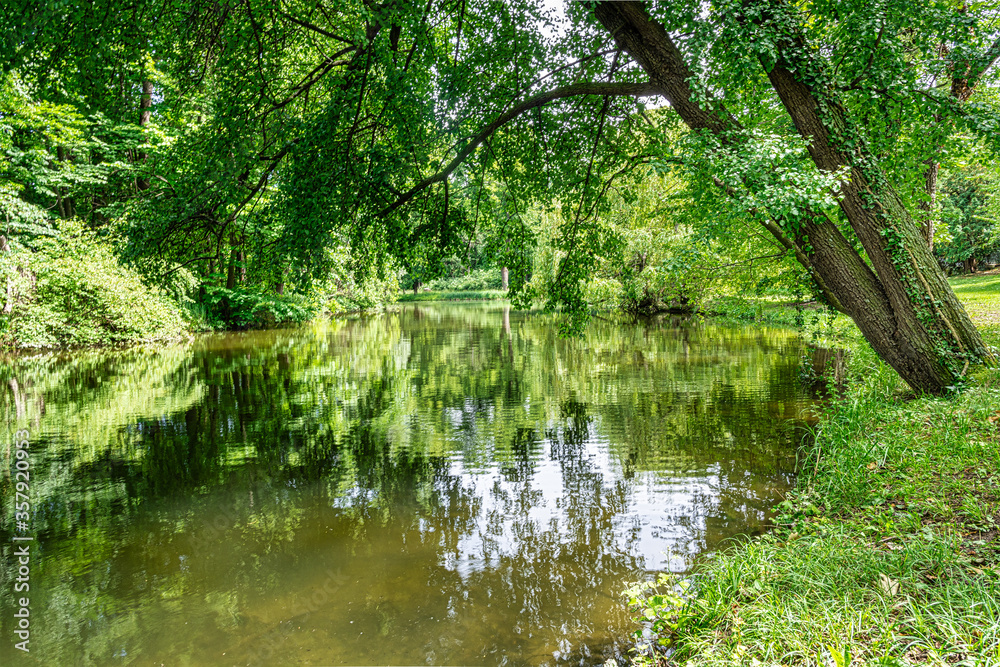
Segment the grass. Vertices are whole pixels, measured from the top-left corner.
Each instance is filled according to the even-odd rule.
[[[861,340],[852,346],[849,390],[825,408],[811,442],[803,447],[798,486],[779,507],[776,529],[763,537],[738,543],[701,561],[683,580],[664,575],[655,587],[639,586],[630,592],[632,602],[645,617],[650,644],[669,645],[673,653],[649,652],[637,662],[697,665],[1000,665],[1000,368],[979,368],[966,392],[950,398],[916,398]],[[953,285],[990,344],[1000,345],[1000,274],[953,279]]]
[[[451,291],[429,292],[419,292],[415,294],[408,292],[402,292],[397,299],[397,303],[416,302],[441,301],[490,300],[501,300],[507,298],[507,292],[502,290],[482,290],[480,291]]]
[[[776,298],[732,296],[717,296],[708,301],[702,309],[705,315],[712,317],[714,321],[718,321],[738,323],[755,322],[774,325],[799,326],[810,324],[817,318],[824,319],[829,316],[825,308],[816,301],[800,303]]]
[[[970,315],[979,326],[994,331],[1000,331],[1000,269],[987,273],[951,278],[950,282],[956,294],[963,303]]]

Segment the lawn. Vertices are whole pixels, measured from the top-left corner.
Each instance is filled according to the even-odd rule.
[[[949,282],[973,319],[982,328],[987,328],[993,330],[1000,326],[1000,269],[996,269],[988,273],[951,278]]]
[[[507,297],[507,292],[503,290],[483,290],[479,291],[442,291],[410,293],[411,292],[402,292],[397,299],[397,303],[443,301],[461,301],[474,300],[478,301],[489,300],[499,300]]]

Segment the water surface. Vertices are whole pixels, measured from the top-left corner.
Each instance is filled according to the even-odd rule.
[[[739,329],[662,320],[627,326],[595,321],[582,339],[563,340],[547,315],[512,312],[503,304],[408,305],[388,315],[334,321],[300,329],[206,336],[174,346],[22,356],[6,360],[0,371],[4,426],[0,480],[0,663],[70,665],[597,664],[626,652],[634,626],[619,594],[625,584],[660,570],[684,570],[694,558],[732,537],[765,529],[768,509],[791,483],[797,435],[789,426],[811,403],[797,380],[802,344],[792,331],[765,328]],[[12,433],[21,428],[31,431],[31,654],[14,650],[14,495]]]

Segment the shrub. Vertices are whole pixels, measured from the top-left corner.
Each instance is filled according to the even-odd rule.
[[[326,290],[327,296],[326,309],[332,313],[378,310],[394,302],[398,294],[400,282],[395,273],[388,270],[383,278],[373,275],[368,276],[361,284],[357,283],[351,273],[342,279],[338,288]]]
[[[4,258],[3,278],[14,281],[18,295],[2,335],[7,346],[20,347],[58,347],[120,343],[175,338],[185,332],[186,326],[180,307],[156,289],[145,285],[137,273],[119,262],[108,245],[74,223],[63,222],[58,237],[42,237],[32,242],[32,249],[22,248]]]
[[[206,316],[208,326],[212,328],[245,329],[251,328],[258,329],[299,323],[307,321],[315,316],[316,312],[315,308],[301,297],[294,295],[268,295],[241,288],[231,289],[210,285],[206,286],[204,304],[208,309]]]
[[[438,291],[476,291],[496,289],[501,289],[502,281],[500,269],[496,268],[474,270],[465,275],[446,278],[438,278],[427,283],[428,288]]]

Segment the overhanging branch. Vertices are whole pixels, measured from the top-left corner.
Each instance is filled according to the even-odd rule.
[[[660,89],[652,83],[619,83],[586,82],[572,84],[541,93],[526,99],[502,114],[478,133],[443,169],[419,182],[382,211],[380,215],[387,215],[409,202],[420,192],[430,186],[446,179],[473,153],[478,146],[500,128],[527,111],[544,105],[554,100],[585,95],[646,97],[661,94]]]

